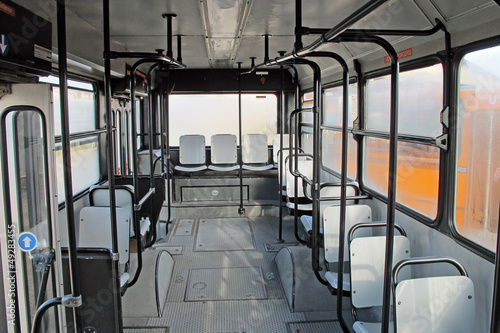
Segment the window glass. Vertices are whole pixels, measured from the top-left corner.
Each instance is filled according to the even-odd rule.
[[[438,137],[442,132],[442,127],[440,123],[440,113],[443,107],[443,71],[441,64],[400,73],[399,88],[399,133],[431,137]],[[367,128],[372,130],[389,131],[390,121],[390,75],[380,77],[367,80],[366,87],[367,122]]]
[[[74,194],[81,192],[99,181],[99,160],[98,137],[93,137],[83,139],[72,140],[70,149],[73,190]],[[63,202],[65,199],[62,156],[62,146],[60,143],[56,145],[55,150],[57,171],[58,195],[59,203]]]
[[[68,89],[69,122],[70,126],[70,133],[74,133],[94,130],[96,129],[95,100],[95,93],[92,91],[85,91],[72,89]],[[60,98],[59,87],[53,86],[54,127],[55,131],[55,135],[61,135]]]
[[[324,95],[324,106],[323,124],[331,126],[342,126],[343,104],[343,87],[341,86],[330,88],[325,90]],[[353,121],[357,118],[358,114],[357,95],[357,83],[349,85],[349,117],[348,121],[349,127],[352,127]]]
[[[337,131],[329,130],[323,130],[322,139],[322,156],[323,160],[322,162],[326,167],[339,173],[341,172],[342,148],[342,133]],[[348,138],[348,177],[352,179],[356,179],[357,163],[357,143],[354,139],[352,134],[349,133]]]
[[[314,96],[313,92],[308,92],[303,95],[302,108],[313,108],[314,106]],[[300,116],[301,122],[304,123],[313,124],[313,113],[311,112],[302,112]]]
[[[170,100],[170,146],[179,146],[179,136],[187,134],[201,134],[205,136],[206,143],[209,147],[211,136],[217,134],[233,134],[238,136],[239,128],[238,94],[198,94],[194,95],[171,95]],[[277,133],[277,97],[272,94],[242,94],[242,134],[260,133],[268,135],[268,143],[272,145],[272,136]]]
[[[432,219],[436,218],[439,184],[439,161],[440,151],[438,147],[400,141],[398,145],[398,163],[396,183],[396,201],[405,205],[425,215]],[[389,140],[370,137],[365,137],[365,184],[380,193],[387,195],[388,185],[389,159]]]
[[[500,68],[497,63],[500,58],[500,46],[468,53],[463,59],[460,68],[458,112],[459,111],[458,163],[455,223],[460,234],[490,250],[495,251],[499,217],[500,186]]]

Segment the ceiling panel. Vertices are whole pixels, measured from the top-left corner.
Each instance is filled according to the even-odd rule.
[[[481,8],[487,5],[492,3],[494,1],[488,0],[479,0],[457,1],[435,0],[431,0],[431,2],[438,10],[446,21],[449,21]]]

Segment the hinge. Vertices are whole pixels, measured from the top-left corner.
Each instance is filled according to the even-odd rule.
[[[440,121],[443,126],[447,128],[449,128],[449,108],[447,105],[440,113]]]
[[[353,129],[356,130],[360,130],[360,121],[358,116],[353,122]]]
[[[437,147],[443,150],[448,150],[448,134],[443,134],[435,139],[435,143]]]

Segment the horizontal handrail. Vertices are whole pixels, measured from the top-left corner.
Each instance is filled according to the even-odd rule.
[[[134,209],[135,211],[139,211],[142,207],[142,206],[155,192],[156,191],[154,187],[152,188],[150,188],[148,192],[140,199],[139,203],[134,205]]]
[[[388,224],[385,222],[374,222],[370,223],[359,223],[353,226],[349,231],[348,238],[350,243],[352,242],[354,233],[357,230],[362,228],[375,227],[384,227]],[[402,236],[407,236],[405,231],[402,227],[395,223],[394,228],[398,230]]]
[[[420,257],[416,258],[412,258],[400,261],[401,262],[397,263],[393,269],[393,275],[394,287],[396,287],[398,283],[397,277],[400,271],[404,266],[411,265],[425,264],[438,263],[448,263],[456,267],[459,272],[462,276],[468,277],[468,274],[464,267],[458,261],[453,258],[449,257]]]

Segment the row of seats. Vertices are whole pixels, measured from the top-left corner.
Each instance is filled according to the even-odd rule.
[[[179,159],[180,165],[175,166],[174,170],[185,172],[199,172],[207,169],[217,171],[234,171],[239,169],[237,149],[237,139],[236,135],[230,134],[220,134],[212,135],[211,140],[211,164],[206,166],[206,144],[204,135],[193,134],[193,135],[182,135],[179,140]],[[267,137],[265,134],[247,134],[242,136],[242,168],[246,170],[261,171],[272,169],[274,165],[269,163]]]
[[[411,258],[410,243],[402,227],[396,226],[400,233],[394,237],[392,289],[392,298],[393,320],[390,325],[390,332],[441,332],[474,332],[475,309],[473,285],[465,270],[451,258]],[[344,250],[344,271],[342,289],[351,292],[351,304],[353,309],[354,323],[353,328],[356,333],[381,332],[380,316],[383,298],[386,238],[384,234],[386,224],[372,221],[372,212],[370,206],[357,204],[352,200],[348,200],[346,208]],[[324,276],[333,290],[338,290],[340,209],[339,200],[341,187],[336,183],[321,188],[320,198],[332,200],[322,200],[320,206],[320,233],[323,239],[324,255],[327,271]],[[310,188],[304,186],[300,178],[296,189],[293,175],[289,171],[289,159],[295,156],[284,152],[286,177],[283,177],[288,207],[305,213],[300,219],[306,232],[310,235],[312,230],[312,217],[307,213],[312,211],[312,205],[308,199]],[[411,269],[403,267],[413,264],[452,263],[455,267],[460,266],[460,276],[451,276],[413,277]],[[306,156],[299,156],[296,169],[307,178],[312,179],[313,160]],[[347,189],[347,197],[357,195],[357,187],[355,183],[350,183]],[[289,145],[284,140],[284,147]]]

